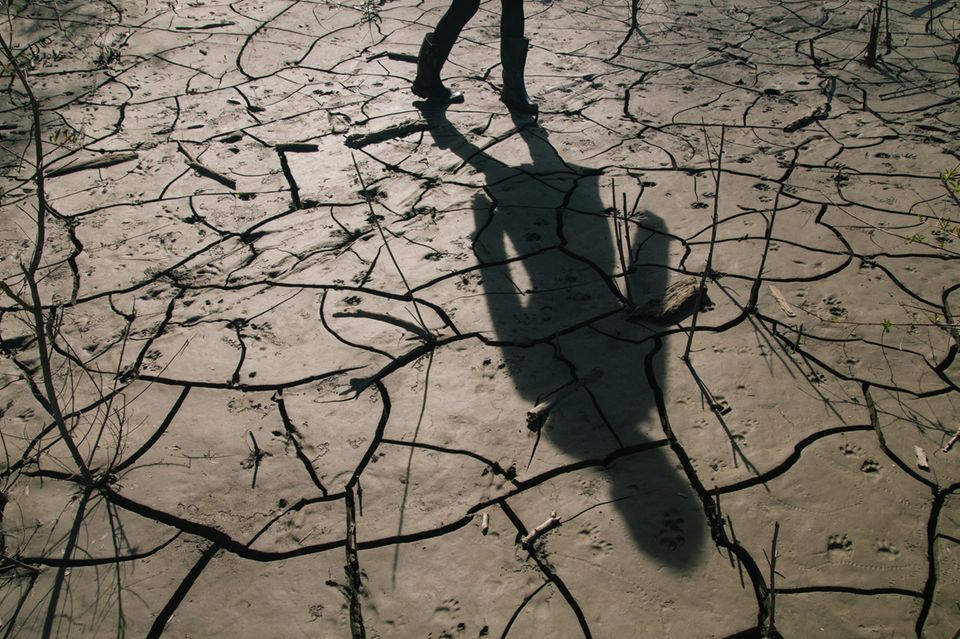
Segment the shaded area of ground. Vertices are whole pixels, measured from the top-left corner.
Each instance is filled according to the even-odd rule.
[[[527,2],[528,88],[542,106],[539,120],[510,116],[499,101],[498,2],[483,3],[444,71],[468,99],[447,109],[420,109],[409,92],[419,42],[444,10],[444,3],[265,0],[13,3],[4,32],[40,101],[49,218],[40,282],[59,400],[95,484],[86,486],[48,414],[30,312],[7,294],[0,307],[3,461],[0,620],[5,637],[51,636],[752,637],[773,626],[783,637],[952,637],[960,624],[960,451],[948,445],[958,426],[958,202],[940,175],[960,163],[957,54],[960,23],[955,3],[894,2],[880,15],[876,64],[865,64],[875,17],[873,2]],[[9,68],[1,106],[0,275],[21,296],[37,211],[30,112]],[[664,319],[652,312],[676,286],[695,287],[706,270],[705,295]]]

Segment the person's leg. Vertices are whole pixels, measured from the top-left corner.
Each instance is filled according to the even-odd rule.
[[[453,0],[450,6],[438,23],[435,31],[426,35],[421,46],[418,58],[417,76],[413,84],[413,93],[432,102],[450,103],[462,101],[462,94],[452,91],[443,85],[440,76],[441,70],[462,29],[476,13],[481,0]]]
[[[524,24],[525,20],[523,4],[522,0],[502,0],[502,9],[500,31],[501,39],[510,38],[522,38],[524,34]]]
[[[436,42],[443,45],[453,46],[463,28],[479,9],[480,0],[453,0],[450,6],[438,23],[434,31]]]
[[[512,110],[524,113],[537,114],[538,106],[529,99],[524,84],[524,71],[529,41],[523,37],[524,23],[523,0],[501,0],[502,7],[501,26],[501,57],[503,76],[503,88],[501,92],[501,100]]]

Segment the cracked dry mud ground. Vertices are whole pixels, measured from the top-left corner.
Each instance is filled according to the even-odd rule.
[[[540,120],[512,119],[498,101],[498,2],[484,2],[445,69],[468,100],[446,111],[418,111],[409,90],[418,43],[442,13],[444,2],[263,0],[232,2],[12,2],[4,28],[40,102],[49,215],[39,280],[60,403],[94,481],[86,486],[45,406],[36,338],[26,308],[5,296],[1,315],[3,475],[0,611],[3,636],[289,637],[749,637],[774,625],[782,637],[953,637],[960,624],[960,448],[942,450],[959,425],[957,203],[938,176],[958,163],[957,4],[891,1],[881,23],[878,63],[864,65],[875,1],[527,2],[528,87],[542,107]],[[5,283],[22,294],[37,212],[30,115],[23,88],[6,69],[2,111],[3,161],[0,264]],[[713,259],[701,308],[656,324],[636,309],[659,301],[668,285],[703,273]],[[525,547],[518,541],[555,511],[561,522]],[[85,170],[80,162],[109,155],[118,163]],[[546,412],[528,428],[526,415],[536,404]],[[915,446],[927,453],[929,468],[918,468]],[[768,566],[777,525],[776,574]]]

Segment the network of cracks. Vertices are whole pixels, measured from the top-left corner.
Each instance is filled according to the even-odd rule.
[[[500,101],[499,2],[484,2],[443,69],[467,100],[447,108],[417,102],[410,90],[420,42],[446,8],[443,2],[297,0],[37,2],[8,2],[3,38],[0,359],[1,442],[0,631],[6,636],[641,637],[953,636],[960,624],[960,498],[958,306],[960,21],[956,3],[907,1],[527,2],[527,88],[540,106],[540,117],[511,115]]]

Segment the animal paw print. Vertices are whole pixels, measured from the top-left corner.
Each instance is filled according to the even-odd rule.
[[[881,467],[880,463],[872,459],[866,459],[862,464],[860,468],[861,471],[868,474],[875,474],[880,472]]]
[[[458,600],[450,598],[445,600],[435,609],[433,617],[434,622],[439,624],[444,628],[437,633],[431,632],[427,635],[429,639],[451,639],[455,637],[461,637],[466,629],[466,624],[462,622],[458,622],[457,619],[461,610],[461,606]]]
[[[594,524],[588,524],[578,532],[578,541],[582,544],[586,544],[594,557],[611,554],[614,548],[613,544],[603,539],[599,534],[599,528]]]
[[[596,495],[601,490],[602,486],[600,481],[593,479],[595,480],[581,480],[579,483],[579,495],[590,497]]]
[[[685,520],[678,511],[671,509],[664,513],[662,524],[657,536],[657,540],[660,545],[672,551],[677,549],[684,544],[686,540],[683,532]]]
[[[848,442],[844,442],[839,448],[842,453],[846,456],[859,456],[863,451],[857,446]]]
[[[853,543],[846,534],[842,535],[832,535],[828,537],[827,546],[828,553],[832,556],[843,555],[848,555],[852,553],[853,547]]]
[[[899,554],[899,549],[895,546],[884,539],[877,539],[875,545],[875,549],[878,555],[885,560],[892,561],[898,558]]]
[[[452,613],[457,613],[461,610],[459,601],[451,598],[443,601],[440,606],[437,607],[435,611],[437,614]]]
[[[315,621],[323,617],[324,606],[321,604],[314,604],[308,607],[308,611],[310,618],[311,622]]]
[[[708,463],[709,468],[713,471],[718,472],[727,467],[727,463],[723,460],[718,458],[715,458]]]

